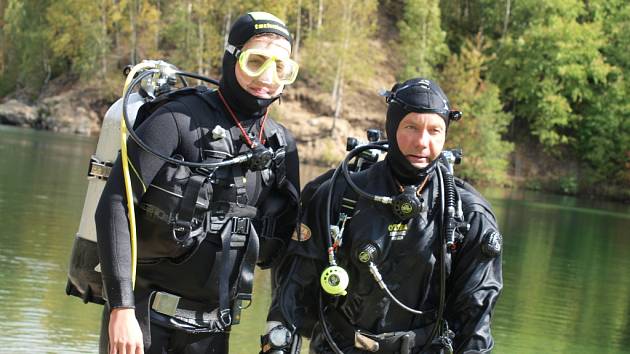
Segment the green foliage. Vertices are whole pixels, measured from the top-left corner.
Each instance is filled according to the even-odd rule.
[[[517,144],[540,143],[555,160],[565,160],[580,173],[558,184],[566,191],[595,191],[620,186],[630,193],[630,76],[630,3],[626,0],[385,0],[179,0],[101,0],[8,0],[0,2],[0,95],[14,93],[36,99],[45,86],[59,76],[78,79],[81,87],[93,88],[104,99],[113,101],[120,93],[122,67],[146,59],[164,59],[183,69],[215,77],[219,74],[226,34],[236,17],[248,11],[269,11],[286,20],[295,39],[294,50],[301,65],[300,79],[310,87],[331,91],[331,106],[337,118],[343,111],[345,97],[391,73],[378,72],[384,62],[402,64],[394,74],[401,80],[416,76],[437,77],[454,104],[465,113],[463,121],[450,127],[449,142],[464,147],[465,163],[460,171],[468,178],[490,183],[504,183],[512,145],[500,138],[509,138]],[[375,39],[388,37],[395,45],[382,45]],[[560,171],[554,171],[553,176],[566,176]],[[536,180],[531,186],[542,186]]]
[[[445,43],[445,32],[440,29],[440,15],[439,2],[436,0],[407,0],[405,6],[403,18],[398,24],[400,32],[400,46],[399,50],[403,61],[403,69],[399,73],[399,79],[403,80],[408,78],[421,76],[426,77],[434,77],[436,72],[437,65],[442,63],[448,54],[448,49]]]
[[[46,18],[49,25],[46,35],[47,41],[54,56],[59,59],[70,64],[68,69],[84,77],[88,77],[98,70],[97,66],[101,61],[101,57],[107,54],[109,47],[109,41],[107,35],[107,23],[103,23],[104,10],[98,2],[86,0],[59,0],[51,4],[46,13]]]
[[[217,13],[216,3],[209,0],[202,0],[193,2],[169,2],[165,4],[163,12],[165,21],[168,25],[163,28],[163,44],[169,43],[174,46],[169,60],[180,67],[206,75],[217,72],[216,68],[220,66],[220,61],[222,56],[223,40],[221,28],[223,23]]]
[[[605,42],[599,25],[594,23],[579,23],[575,20],[554,16],[545,23],[533,25],[519,37],[506,39],[498,53],[498,60],[493,66],[493,75],[504,93],[505,99],[516,103],[519,117],[527,120],[530,124],[532,134],[536,135],[545,146],[550,147],[562,143],[573,141],[572,131],[582,119],[583,107],[598,97],[606,83],[607,76],[613,68],[607,64],[600,51]]]
[[[45,11],[49,1],[33,0],[9,0],[4,13],[3,40],[7,56],[5,69],[0,80],[0,93],[5,94],[16,89],[23,89],[27,94],[34,96],[51,76],[54,63],[52,62],[49,49],[46,44],[47,23],[45,19]]]
[[[559,16],[567,18],[576,18],[584,13],[584,6],[582,0],[499,0],[441,0],[442,24],[447,33],[447,41],[451,50],[458,51],[466,39],[474,38],[478,33],[482,33],[490,43],[505,37],[518,37],[532,25],[544,23],[553,16]],[[497,48],[489,48],[490,52],[495,52]]]
[[[598,1],[588,2],[575,1],[567,2],[546,2],[539,7],[529,2],[519,2],[513,14],[513,21],[520,24],[511,35],[499,42],[500,47],[496,49],[498,59],[491,64],[492,78],[500,85],[504,100],[519,122],[525,122],[526,131],[521,133],[531,134],[558,158],[578,162],[580,172],[577,181],[578,190],[595,193],[612,184],[627,188],[630,172],[629,118],[630,107],[626,100],[629,91],[630,58],[625,54],[630,44],[627,34],[630,29],[630,4],[623,1]],[[554,153],[551,149],[561,144],[565,147]],[[576,190],[562,186],[566,190]]]
[[[376,14],[377,6],[377,0],[360,1],[356,0],[330,0],[325,2],[322,24],[320,28],[314,30],[305,41],[304,50],[306,59],[302,63],[302,75],[332,91],[331,97],[332,105],[335,106],[336,116],[340,113],[344,89],[363,85],[366,78],[373,77],[374,73],[373,68],[381,57],[370,44],[370,38],[376,28],[376,24],[373,20]]]
[[[452,106],[465,114],[460,122],[452,122],[449,128],[447,142],[450,146],[462,148],[464,153],[464,162],[458,170],[460,175],[467,179],[485,183],[501,184],[507,180],[508,157],[513,149],[512,144],[501,139],[501,135],[505,132],[512,118],[509,114],[503,112],[499,98],[499,90],[495,85],[482,79],[487,59],[482,53],[482,45],[479,39],[476,44],[469,40],[465,44],[459,55],[452,55],[442,73],[441,85],[451,102]]]

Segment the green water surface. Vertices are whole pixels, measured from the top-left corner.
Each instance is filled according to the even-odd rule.
[[[623,205],[517,191],[489,190],[484,192],[493,205],[504,236],[504,291],[494,314],[493,325],[497,353],[630,353],[630,208]],[[73,239],[78,227],[86,186],[87,162],[95,147],[96,139],[0,126],[0,287],[0,353],[97,353],[97,347],[101,307],[65,295],[67,265]],[[269,301],[270,285],[268,272],[256,271],[255,302],[243,314],[242,324],[234,327],[231,343],[233,354],[257,353]],[[309,181],[319,170],[305,166],[302,180]]]

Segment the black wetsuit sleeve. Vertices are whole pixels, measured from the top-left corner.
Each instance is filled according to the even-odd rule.
[[[498,231],[494,217],[488,213],[478,212],[473,212],[466,218],[471,227],[465,236],[464,241],[454,258],[452,271],[447,290],[446,318],[450,328],[455,332],[454,347],[455,353],[471,353],[490,352],[494,344],[490,328],[492,312],[503,286],[502,276],[501,255],[490,255],[482,248],[487,239],[486,235]]]
[[[277,279],[278,287],[274,292],[267,320],[280,322],[289,328],[297,329],[303,336],[310,336],[310,330],[317,319],[317,295],[319,291],[318,284],[318,280],[322,265],[315,260],[295,255],[284,259],[286,260],[278,270],[277,275]]]
[[[285,128],[283,128],[287,143],[285,159],[286,173],[286,182],[289,193],[288,198],[290,199],[288,208],[281,213],[276,221],[276,237],[285,240],[289,240],[296,227],[298,219],[298,208],[300,181],[299,164],[299,159],[298,152],[295,140],[291,133]]]
[[[326,264],[326,241],[324,237],[327,235],[324,216],[327,189],[324,184],[315,194],[308,205],[302,205],[302,211],[301,222],[295,235],[290,242],[285,260],[277,272],[277,280],[278,288],[274,292],[268,317],[268,321],[275,321],[282,322],[290,328],[296,328],[302,335],[310,336],[310,330],[317,319],[317,302],[319,291],[319,281],[320,275]]]
[[[131,267],[131,247],[129,225],[121,156],[119,154],[101,196],[95,215],[98,249],[105,292],[110,308],[125,307],[129,308],[134,307]],[[137,135],[148,145],[163,155],[170,156],[177,148],[180,142],[180,136],[174,115],[168,107],[162,107],[149,117],[136,131]],[[139,200],[155,176],[163,165],[164,161],[140,148],[133,140],[129,139],[127,145],[129,161],[129,172],[132,183],[133,196],[135,203]]]
[[[285,128],[283,128],[287,144],[285,161],[286,159],[286,175],[287,181],[293,185],[299,195],[300,182],[299,159],[297,147],[295,139],[291,133]]]

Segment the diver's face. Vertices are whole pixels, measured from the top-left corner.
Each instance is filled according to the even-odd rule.
[[[260,98],[267,99],[275,97],[282,92],[284,85],[276,82],[274,75],[275,66],[271,64],[261,75],[254,77],[248,76],[240,67],[237,62],[235,66],[235,75],[240,86],[245,90],[252,95]],[[291,46],[288,40],[281,37],[263,35],[252,38],[246,42],[241,51],[251,49],[262,50],[269,53],[269,56],[274,56],[278,58],[290,58]]]
[[[398,127],[396,134],[396,139],[399,149],[409,162],[415,167],[420,169],[425,167],[439,156],[444,146],[446,134],[446,126],[445,122],[438,114],[432,113],[421,113],[411,112],[403,118]]]

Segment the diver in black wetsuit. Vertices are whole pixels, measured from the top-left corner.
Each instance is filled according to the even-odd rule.
[[[242,164],[215,169],[193,169],[166,163],[129,140],[128,149],[134,200],[136,205],[138,262],[136,282],[133,288],[129,225],[127,215],[121,161],[117,159],[100,200],[96,214],[99,257],[107,302],[101,332],[101,353],[228,353],[229,326],[238,323],[241,306],[250,300],[254,265],[271,268],[279,258],[296,224],[299,183],[298,155],[294,138],[285,128],[268,117],[268,108],[282,93],[284,86],[294,82],[299,67],[290,59],[291,37],[285,24],[273,15],[261,12],[252,12],[238,18],[231,29],[223,61],[222,76],[218,91],[188,89],[170,94],[165,102],[147,117],[136,130],[137,135],[160,154],[192,162],[218,162],[249,152],[255,157]]]
[[[287,257],[279,273],[281,277],[268,316],[267,332],[261,339],[262,353],[291,353],[291,335],[297,333],[311,337],[310,353],[472,353],[489,352],[494,344],[490,329],[492,312],[502,288],[501,247],[502,239],[489,204],[471,187],[462,181],[453,184],[451,196],[457,195],[462,204],[459,218],[444,219],[442,196],[448,171],[441,158],[449,120],[460,118],[461,112],[451,111],[445,95],[435,82],[424,79],[414,79],[395,85],[387,95],[388,107],[386,125],[389,147],[387,158],[364,171],[349,175],[360,190],[372,195],[398,197],[389,205],[362,196],[341,177],[334,182],[329,179],[320,185],[306,185],[302,196],[311,195],[312,189],[317,188],[309,200],[303,200],[303,213],[299,230],[292,238]],[[326,219],[327,196],[333,182],[330,224],[340,226],[342,238],[328,242],[329,223]],[[347,271],[348,289],[339,288],[345,276],[334,263]],[[447,224],[456,233],[451,236],[442,233]],[[324,280],[325,286],[320,287],[320,274]],[[412,202],[397,204],[397,200]]]

